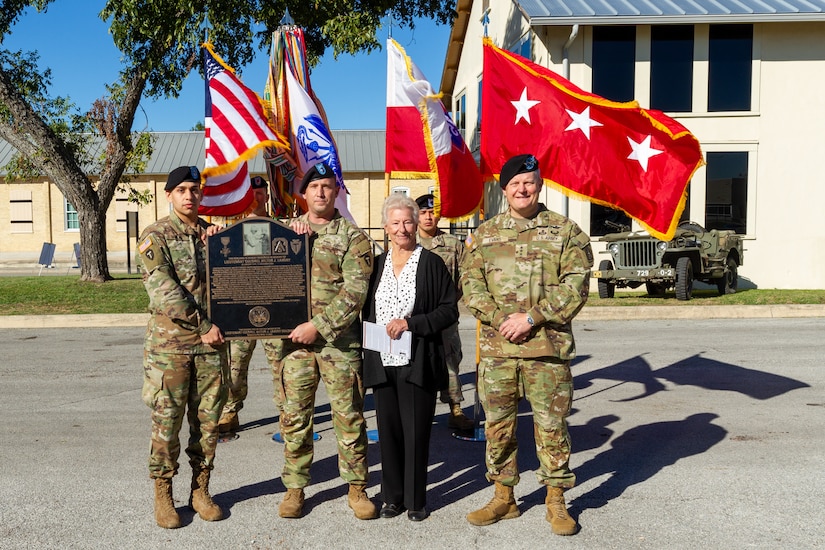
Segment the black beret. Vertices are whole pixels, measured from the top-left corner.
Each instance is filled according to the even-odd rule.
[[[166,191],[171,191],[180,184],[184,182],[196,182],[200,183],[201,178],[199,170],[196,166],[182,166],[177,168],[176,168],[169,174],[165,188]]]
[[[255,176],[251,178],[251,186],[253,189],[264,188],[268,187],[266,180],[260,176]]]
[[[539,169],[538,161],[534,155],[530,154],[517,155],[509,159],[501,168],[499,182],[502,189],[506,187],[510,180],[518,174],[532,172]]]
[[[336,176],[331,167],[326,162],[321,162],[312,166],[304,175],[301,181],[300,192],[304,193],[309,183],[316,180],[329,178],[336,179]]]
[[[417,198],[416,202],[420,210],[421,209],[434,209],[434,194],[426,194]]]

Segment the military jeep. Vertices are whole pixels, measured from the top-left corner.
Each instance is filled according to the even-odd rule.
[[[743,251],[742,236],[730,230],[706,230],[696,222],[681,222],[677,228],[674,238],[670,241],[661,241],[642,231],[624,231],[605,235],[601,241],[608,243],[606,253],[611,254],[612,260],[602,260],[592,276],[597,279],[599,298],[612,298],[616,288],[636,288],[644,284],[649,295],[660,296],[670,289],[674,289],[678,300],[689,300],[692,296],[694,280],[716,285],[720,295],[736,292],[738,284],[738,268],[743,262]]]

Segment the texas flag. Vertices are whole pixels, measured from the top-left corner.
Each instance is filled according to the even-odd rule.
[[[386,171],[391,177],[414,179],[432,179],[435,183],[435,214],[451,220],[464,220],[476,211],[481,203],[483,187],[480,173],[471,153],[441,102],[442,94],[436,94],[428,81],[399,44],[388,38],[387,128],[386,141]]]
[[[559,75],[522,57],[494,46],[490,40],[485,37],[482,90],[481,166],[484,176],[498,175],[503,164],[515,154],[533,153],[539,160],[542,179],[565,193],[622,210],[636,220],[658,239],[671,240],[685,204],[687,186],[693,174],[704,162],[698,140],[680,123],[658,111],[641,108],[637,102],[618,103],[584,91]]]

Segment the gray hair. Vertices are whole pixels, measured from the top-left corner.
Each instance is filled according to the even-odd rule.
[[[401,193],[393,193],[385,199],[382,209],[382,227],[386,225],[388,220],[388,215],[391,210],[402,209],[409,209],[412,214],[413,220],[417,226],[419,222],[419,208],[416,202],[406,195]]]

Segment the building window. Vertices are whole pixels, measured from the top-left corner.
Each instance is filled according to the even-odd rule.
[[[401,186],[397,186],[392,188],[391,193],[394,194],[401,194],[409,197],[410,195],[410,188]]]
[[[690,189],[692,182],[686,187],[686,197],[685,206],[680,217],[679,223],[690,221]]]
[[[753,26],[749,25],[723,24],[725,25],[710,25],[709,30],[708,89],[708,112],[739,111],[751,111],[752,76]]]
[[[532,60],[531,55],[531,33],[528,32],[515,43],[510,49],[510,51],[519,55],[529,60]]]
[[[613,101],[629,101],[634,100],[636,31],[633,26],[614,26],[602,27],[598,26],[593,28],[592,67],[592,92]],[[631,219],[622,211],[591,203],[590,236],[601,236],[631,228]]]
[[[19,189],[11,188],[9,192],[11,233],[33,233],[33,219],[32,196],[31,191],[23,189]]]
[[[456,127],[465,141],[466,143],[466,92],[462,91],[457,97],[454,113],[454,123]]]
[[[706,152],[706,159],[707,163],[706,212],[705,226],[707,230],[718,229],[731,229],[741,234],[745,234],[747,229],[748,152]]]
[[[480,148],[481,124],[482,116],[482,78],[480,75],[478,79],[477,110],[477,116],[476,129],[473,142],[467,145],[473,151]]]
[[[79,231],[79,220],[77,211],[73,205],[66,199],[64,197],[64,231]]]
[[[634,26],[598,26],[593,28],[592,61],[592,92],[608,99],[622,102],[634,100],[636,31]]]
[[[667,26],[652,26],[651,31],[651,75],[650,104],[651,108],[668,112],[692,112],[694,29],[693,25],[669,25]]]

